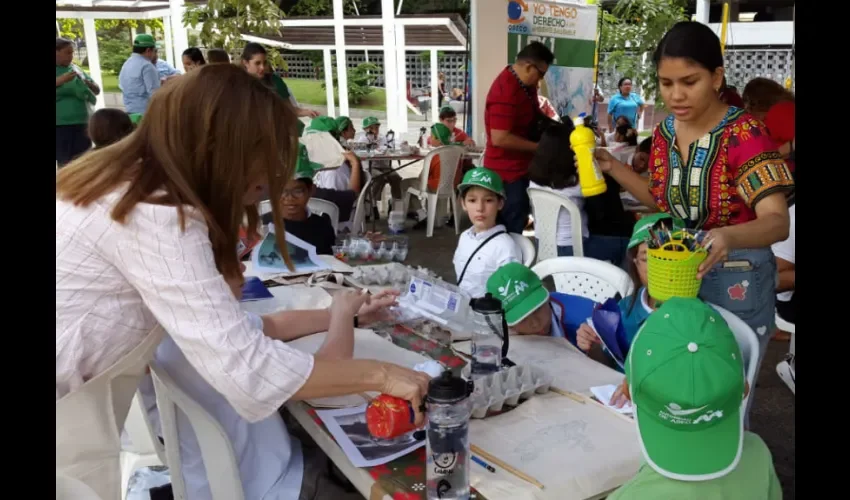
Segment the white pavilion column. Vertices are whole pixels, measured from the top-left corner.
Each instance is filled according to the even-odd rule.
[[[709,24],[709,18],[710,0],[696,0],[696,12],[695,21],[704,24]]]
[[[188,40],[187,31],[183,24],[183,14],[185,10],[184,4],[184,0],[169,0],[171,12],[170,16],[173,42],[173,54],[182,54],[188,47]]]
[[[472,77],[470,97],[472,116],[472,137],[478,144],[484,144],[486,140],[484,121],[484,110],[486,102],[486,96],[493,81],[507,64],[514,62],[507,59],[507,50],[508,38],[507,25],[504,10],[492,8],[492,2],[488,0],[470,0],[471,22],[471,51]]]
[[[398,23],[395,30],[396,40],[396,46],[398,93],[398,120],[397,128],[394,129],[396,134],[405,134],[408,130],[408,111],[407,88],[405,37],[405,27]]]
[[[337,75],[338,86],[339,90],[339,104],[341,116],[348,116],[349,110],[347,72],[347,59],[345,45],[345,38],[343,20],[343,9],[342,0],[333,0],[333,10]]]
[[[395,27],[393,5],[393,0],[381,0],[381,11],[383,26],[383,56],[384,82],[386,94],[386,106],[387,120],[386,129],[398,130],[397,64],[396,53],[396,46]]]
[[[333,85],[333,68],[331,52],[331,48],[323,48],[324,62],[324,68],[326,92],[327,110],[327,116],[335,117],[335,105]]]
[[[89,66],[89,73],[96,84],[100,87],[101,91],[97,98],[95,108],[98,109],[105,107],[103,80],[100,66],[98,42],[96,33],[95,20],[88,18],[84,18],[83,23]]]
[[[174,66],[178,68],[182,58],[182,52],[179,54],[175,54],[172,35],[171,16],[163,16],[163,27],[165,42],[165,59]]]
[[[439,89],[438,66],[438,51],[435,49],[431,49],[430,54],[430,75],[431,97],[431,121],[435,123],[438,119],[439,111],[439,95],[440,89]]]

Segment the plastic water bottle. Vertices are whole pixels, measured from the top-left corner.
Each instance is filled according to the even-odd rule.
[[[472,353],[471,372],[473,379],[482,376],[486,376],[499,371],[502,364],[502,354],[504,338],[506,334],[504,328],[502,306],[498,299],[493,298],[488,292],[483,298],[478,298],[471,301],[473,328],[471,339],[471,349]]]
[[[470,498],[469,473],[470,466],[469,421],[472,410],[470,395],[473,387],[472,382],[454,376],[447,369],[441,376],[430,380],[427,398],[427,435],[426,484],[428,500],[465,500]]]
[[[596,139],[595,135],[591,129],[585,126],[584,121],[586,114],[582,112],[574,121],[575,129],[570,135],[570,143],[575,153],[578,164],[578,173],[581,190],[583,196],[588,197],[598,195],[606,192],[607,186],[603,175],[598,166],[594,157],[594,152],[596,145]]]

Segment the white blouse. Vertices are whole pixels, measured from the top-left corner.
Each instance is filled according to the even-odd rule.
[[[129,215],[124,225],[113,221],[109,214],[123,192],[119,190],[84,208],[56,199],[56,399],[78,388],[87,380],[101,373],[134,348],[158,322],[167,331],[199,374],[226,398],[240,415],[253,422],[269,416],[302,387],[312,370],[314,357],[265,336],[242,309],[215,264],[206,223],[196,210],[186,206],[185,232],[180,229],[177,209],[173,207],[139,203]]]

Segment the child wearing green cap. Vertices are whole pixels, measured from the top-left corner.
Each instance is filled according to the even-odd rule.
[[[316,247],[317,254],[332,255],[332,247],[335,243],[336,235],[330,220],[327,216],[314,214],[309,211],[308,205],[309,199],[313,196],[315,189],[312,178],[316,171],[322,168],[322,165],[311,161],[307,149],[303,144],[299,144],[299,154],[294,177],[288,181],[281,192],[281,196],[278,202],[286,231]],[[272,213],[263,215],[263,224],[272,223]]]
[[[467,172],[458,188],[458,193],[464,209],[472,223],[472,227],[463,232],[460,236],[453,260],[459,287],[473,299],[485,296],[487,279],[499,268],[510,262],[522,262],[521,252],[503,225],[495,223],[499,210],[503,207],[505,195],[502,181],[498,174],[484,167],[478,167]]]
[[[344,146],[349,141],[353,140],[356,134],[356,132],[352,120],[346,116],[340,116],[335,119],[336,127],[340,141]]]
[[[674,218],[665,213],[656,213],[645,216],[637,221],[628,244],[627,256],[628,272],[633,281],[634,291],[631,296],[621,299],[618,304],[627,340],[631,343],[643,323],[655,309],[656,301],[647,294],[647,257],[648,243],[650,236],[649,230],[661,220],[672,230],[677,230],[683,227],[682,221]],[[589,324],[585,323],[578,328],[578,347],[587,352],[596,344],[601,346],[601,341]]]
[[[474,146],[475,142],[462,130],[456,127],[457,115],[453,108],[449,106],[444,106],[439,113],[439,122],[435,124],[431,127],[431,133],[428,139],[428,144],[433,147],[448,145],[455,145]],[[439,186],[440,174],[440,160],[438,156],[432,159],[430,168],[428,174],[428,189],[433,192],[436,192]],[[455,178],[455,186],[459,183],[466,167],[472,167],[471,161],[465,160],[463,166],[457,170]]]
[[[701,499],[747,500],[755,499],[776,500],[782,499],[782,492],[769,449],[760,437],[744,430],[745,399],[750,389],[745,381],[743,357],[734,335],[721,315],[699,299],[675,297],[668,300],[648,318],[640,330],[626,359],[626,375],[645,463],[634,477],[609,496],[608,500]]]
[[[595,302],[588,298],[556,292],[548,292],[539,277],[529,268],[518,262],[512,262],[502,266],[493,273],[487,281],[487,292],[501,301],[507,324],[512,333],[523,335],[539,335],[565,338],[572,344],[577,346],[577,331],[581,323],[592,314]]]

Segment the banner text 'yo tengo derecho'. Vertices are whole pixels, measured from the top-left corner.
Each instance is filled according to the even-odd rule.
[[[597,5],[550,0],[546,1],[511,0],[508,4],[508,63],[513,63],[518,52],[529,43],[538,41],[546,45],[554,53],[555,58],[538,90],[539,94],[549,99],[559,115],[574,117],[583,112],[591,115],[594,80],[594,63],[596,50],[598,11]]]

